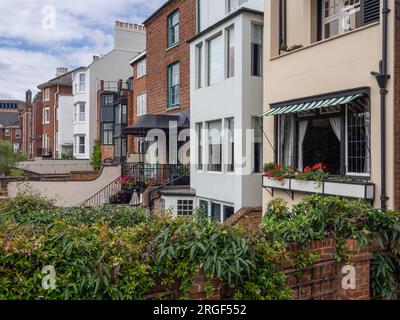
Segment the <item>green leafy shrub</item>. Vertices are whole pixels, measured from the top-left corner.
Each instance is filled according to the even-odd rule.
[[[305,198],[290,211],[282,200],[276,199],[269,203],[267,212],[263,219],[263,228],[267,238],[282,241],[289,245],[305,245],[311,241],[332,238],[338,241],[337,256],[338,260],[342,258],[341,245],[348,239],[356,239],[360,245],[369,245],[382,249],[375,253],[371,262],[371,284],[373,297],[377,298],[392,299],[397,298],[400,287],[400,213],[391,211],[380,211],[361,201],[351,201],[335,197],[326,197],[314,195]]]
[[[16,172],[12,170],[15,170],[18,163],[18,162],[26,160],[26,158],[23,154],[19,153],[14,153],[11,145],[8,141],[0,140],[0,174],[2,174],[6,176],[10,176],[13,174],[11,173],[16,173]]]
[[[95,140],[95,142],[93,148],[93,152],[91,158],[91,164],[94,170],[100,170],[102,161],[101,158],[102,158],[101,149],[101,144],[100,140]]]

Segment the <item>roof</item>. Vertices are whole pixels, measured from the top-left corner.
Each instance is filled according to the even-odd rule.
[[[222,19],[198,33],[193,37],[186,42],[190,43],[201,37],[219,26],[239,15],[243,13],[248,13],[260,15],[264,15],[264,12],[262,11],[257,10],[245,7],[240,7],[240,8],[236,10]]]
[[[159,192],[161,195],[170,196],[195,196],[196,194],[195,190],[190,188],[190,186],[166,186],[168,187],[163,187],[163,188],[159,190]]]
[[[54,78],[46,82],[39,85],[38,88],[39,89],[41,90],[47,87],[58,85],[65,86],[72,86],[72,76],[74,72],[85,69],[84,67],[80,67],[78,68],[77,68],[64,74]]]
[[[142,52],[133,58],[129,61],[130,65],[132,65],[146,58],[147,51],[144,51]]]
[[[19,124],[18,113],[16,112],[0,112],[0,125],[3,127],[18,126],[19,128]]]
[[[144,24],[148,23],[148,22],[152,19],[160,12],[171,4],[173,2],[177,0],[169,0],[165,3],[149,16],[143,23]]]
[[[180,129],[190,128],[190,123],[189,112],[190,111],[186,110],[181,112],[173,114],[149,114],[140,116],[136,123],[131,126],[124,129],[123,132],[126,134],[141,136],[146,135],[149,130],[155,129],[168,130],[170,127],[170,122],[177,122],[177,127]]]

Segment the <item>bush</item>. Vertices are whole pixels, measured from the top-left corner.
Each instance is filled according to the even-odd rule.
[[[142,210],[127,208],[102,207],[97,209],[83,208],[76,208],[64,210],[53,209],[50,203],[41,198],[36,202],[25,196],[26,205],[22,203],[23,195],[14,200],[12,212],[5,212],[11,207],[11,200],[6,203],[0,212],[0,216],[12,217],[0,223],[0,299],[143,299],[146,293],[154,289],[157,283],[156,279],[162,279],[161,284],[167,285],[175,282],[179,284],[179,298],[187,298],[194,274],[201,265],[208,276],[207,289],[212,292],[214,280],[219,278],[221,285],[229,286],[234,297],[252,299],[266,299],[291,298],[291,293],[285,282],[285,276],[279,269],[280,252],[277,247],[256,238],[253,234],[211,221],[201,213],[196,213],[194,219],[180,218],[176,219],[169,216],[157,218]],[[44,290],[40,284],[44,276],[41,271],[44,266],[54,266],[56,271],[56,290]]]
[[[373,297],[378,298],[393,299],[398,298],[400,284],[400,213],[391,211],[380,211],[361,201],[351,201],[335,197],[326,197],[314,195],[305,198],[290,211],[282,200],[276,199],[269,203],[266,214],[263,219],[264,232],[269,239],[275,239],[289,244],[296,244],[305,245],[311,241],[332,238],[336,239],[338,243],[337,253],[338,259],[342,259],[341,245],[348,239],[356,239],[360,245],[369,245],[382,249],[382,251],[376,252],[371,263],[371,284]]]
[[[0,140],[0,174],[2,174],[6,176],[10,176],[12,172],[13,169],[15,169],[18,162],[25,160],[27,158],[22,154],[13,152],[12,147],[10,143],[6,141]]]
[[[101,144],[99,140],[95,140],[95,143],[93,147],[93,152],[91,158],[91,164],[94,170],[98,171],[101,167],[101,160],[102,156],[101,151]]]

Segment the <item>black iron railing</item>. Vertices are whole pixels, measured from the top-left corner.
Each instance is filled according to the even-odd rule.
[[[144,180],[148,179],[152,179],[160,181],[167,183],[176,179],[183,176],[190,176],[190,166],[183,164],[155,164],[135,163],[131,163],[127,162],[122,164],[122,177],[127,177],[139,179]]]
[[[87,200],[77,205],[80,206],[97,207],[106,204],[110,203],[110,199],[114,196],[118,194],[121,190],[122,189],[121,178],[119,177],[111,183],[102,189],[93,196]]]
[[[106,204],[113,203],[114,200],[118,202],[129,203],[130,199],[126,196],[127,194],[131,196],[134,190],[126,190],[130,188],[128,181],[133,180],[135,181],[135,185],[134,189],[141,194],[150,186],[155,187],[155,186],[189,184],[190,166],[188,165],[179,164],[169,165],[134,163],[124,162],[121,167],[121,176],[105,187],[87,200],[77,205],[82,206],[97,207]]]

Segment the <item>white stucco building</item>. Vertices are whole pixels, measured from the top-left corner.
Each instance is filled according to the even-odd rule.
[[[247,207],[261,207],[262,196],[259,191],[262,181],[262,124],[258,117],[263,111],[263,64],[262,60],[263,40],[263,1],[255,0],[243,1],[222,1],[200,0],[198,10],[198,35],[191,40],[190,53],[191,69],[190,73],[191,83],[191,131],[197,134],[191,136],[191,187],[195,192],[195,207],[203,208],[212,219],[222,222],[241,209]],[[247,155],[244,166],[240,165],[244,156]],[[246,141],[246,132],[252,139]]]
[[[100,80],[111,81],[117,82],[120,79],[129,79],[132,75],[132,70],[129,61],[141,52],[145,50],[146,46],[146,34],[145,29],[142,25],[125,23],[117,21],[114,30],[114,49],[103,56],[99,57],[94,57],[93,61],[88,67],[81,71],[77,72],[73,75],[73,102],[74,106],[73,115],[73,137],[74,143],[73,154],[76,159],[89,159],[93,148],[94,142],[97,136],[97,92]]]
[[[74,140],[73,137],[73,133],[71,129],[73,122],[73,96],[70,94],[61,94],[57,96],[58,102],[57,115],[58,123],[57,121],[58,129],[56,139],[56,150],[58,157],[58,159],[62,159],[66,157],[70,158],[73,153],[73,144]]]

